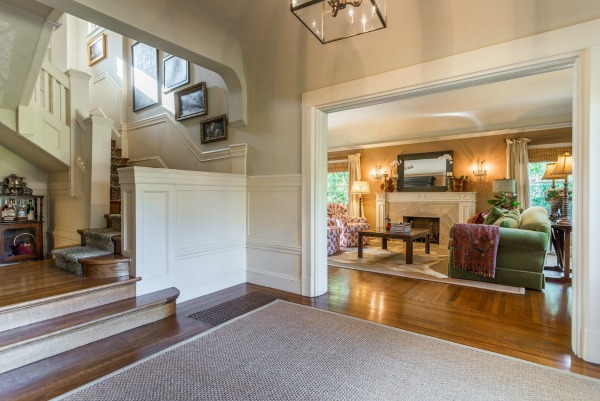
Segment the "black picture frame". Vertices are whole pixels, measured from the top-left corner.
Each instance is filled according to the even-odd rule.
[[[137,42],[131,46],[132,84],[133,111],[136,112],[151,106],[159,102],[158,57],[158,50],[141,42]]]
[[[210,142],[226,140],[227,138],[227,126],[228,124],[226,115],[221,115],[216,117],[201,121],[201,132],[200,134],[201,144],[210,143]]]
[[[189,62],[176,56],[168,55],[163,58],[163,87],[165,92],[169,91],[186,84],[190,82],[189,73]]]
[[[207,98],[206,83],[202,82],[183,89],[179,90],[174,93],[175,105],[175,119],[178,121],[198,116],[206,115],[208,113],[207,106]]]

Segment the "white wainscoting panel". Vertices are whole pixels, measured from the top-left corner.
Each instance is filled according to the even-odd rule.
[[[248,190],[247,273],[248,282],[300,294],[302,293],[301,244],[301,175],[280,175],[276,176],[258,176],[248,177]]]
[[[123,253],[132,258],[131,274],[143,278],[137,285],[138,294],[144,294],[170,287],[176,287],[181,291],[179,302],[197,297],[235,285],[246,282],[246,176],[242,175],[139,167],[119,168],[123,205]]]

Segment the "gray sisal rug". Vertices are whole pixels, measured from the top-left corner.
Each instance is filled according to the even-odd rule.
[[[145,401],[158,400],[460,400],[598,400],[600,381],[550,368],[338,314],[282,301],[277,301],[262,308],[210,330],[198,336],[63,396],[65,400]]]

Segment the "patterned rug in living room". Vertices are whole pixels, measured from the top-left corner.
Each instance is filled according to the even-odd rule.
[[[328,265],[336,267],[366,271],[437,282],[517,294],[525,294],[525,289],[521,287],[516,287],[497,284],[450,278],[448,276],[448,250],[444,247],[432,244],[429,255],[424,253],[424,243],[414,243],[413,264],[406,264],[405,247],[404,242],[396,242],[388,241],[388,250],[382,250],[380,241],[372,241],[370,245],[363,248],[363,259],[358,259],[357,248],[343,248],[337,253],[328,258]]]

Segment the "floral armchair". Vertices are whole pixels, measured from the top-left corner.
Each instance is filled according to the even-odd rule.
[[[330,203],[327,208],[328,217],[334,219],[341,231],[340,238],[340,247],[358,247],[358,232],[369,229],[370,227],[365,217],[352,217],[347,215],[347,207],[345,204],[335,203]],[[363,240],[363,245],[369,244],[369,238],[365,237]]]
[[[338,226],[336,220],[332,218],[327,218],[327,256],[330,256],[336,253],[340,250],[340,240],[341,230]]]

